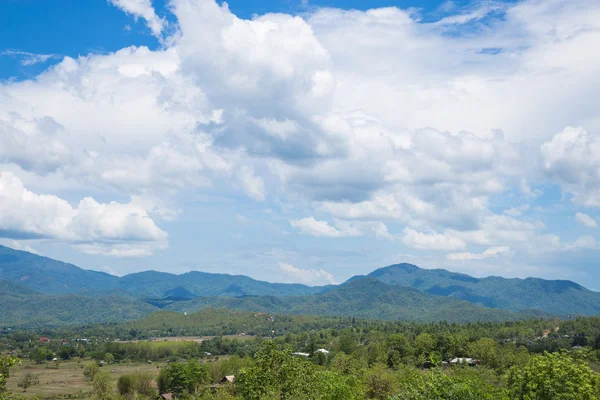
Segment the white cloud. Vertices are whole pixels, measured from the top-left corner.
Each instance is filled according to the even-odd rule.
[[[21,65],[25,66],[29,66],[34,65],[40,63],[44,63],[51,59],[55,59],[61,57],[56,54],[39,54],[22,51],[14,50],[6,50],[2,52],[1,51],[0,55],[12,57],[21,59]]]
[[[280,270],[290,277],[287,281],[312,285],[329,284],[335,284],[337,283],[334,276],[330,273],[321,269],[303,269],[297,268],[290,264],[279,262]]]
[[[530,209],[530,205],[528,204],[524,204],[517,207],[513,207],[504,211],[504,213],[513,217],[518,217]]]
[[[500,255],[506,255],[512,253],[509,247],[499,246],[501,247],[491,247],[487,249],[482,253],[474,253],[468,252],[447,254],[446,258],[451,261],[460,261],[477,260],[481,260],[498,257]]]
[[[564,191],[572,194],[574,202],[589,207],[600,207],[600,135],[589,133],[581,127],[568,127],[558,133],[549,141],[542,145],[541,150],[545,171],[547,175],[561,185]]]
[[[466,247],[466,243],[462,240],[451,235],[441,234],[435,232],[431,233],[422,233],[406,227],[404,230],[402,239],[403,243],[410,247],[423,250],[448,251],[462,249]]]
[[[172,11],[179,27],[176,34],[165,38],[159,50],[132,47],[108,54],[68,58],[32,80],[0,83],[0,167],[19,176],[52,176],[39,190],[59,194],[52,183],[60,181],[110,197],[139,199],[129,206],[144,209],[151,218],[174,219],[182,210],[177,195],[199,191],[229,193],[233,187],[256,201],[275,200],[287,210],[322,216],[323,222],[310,217],[291,221],[300,232],[329,238],[368,235],[396,240],[393,229],[403,230],[404,243],[421,249],[461,250],[472,244],[488,247],[510,246],[513,251],[560,246],[560,240],[537,221],[519,218],[530,204],[509,208],[506,215],[494,215],[489,206],[495,196],[520,194],[517,204],[539,197],[547,176],[573,196],[573,201],[590,207],[600,204],[597,151],[600,122],[594,103],[600,88],[597,78],[600,56],[589,51],[598,41],[600,4],[590,0],[530,0],[508,5],[489,3],[459,12],[435,24],[424,23],[411,11],[392,7],[365,11],[316,8],[302,17],[272,13],[247,20],[236,17],[226,6],[211,0],[172,0]],[[155,35],[162,36],[167,22],[156,14],[149,0],[110,0],[114,5],[147,22]],[[483,29],[476,22],[488,16],[492,22]],[[132,254],[136,252],[113,246],[110,251]],[[552,137],[570,123],[586,128],[569,128]],[[86,244],[87,252],[106,250]],[[538,150],[543,158],[539,172]],[[491,13],[504,12],[497,20]]]
[[[583,249],[597,249],[597,242],[595,238],[590,236],[581,236],[574,242],[565,246],[563,250],[569,251],[573,251]]]
[[[328,224],[328,222],[316,220],[313,216],[301,219],[290,221],[290,225],[305,234],[320,237],[335,237],[358,236],[362,233],[348,225],[344,231]]]
[[[588,215],[584,213],[576,213],[575,216],[576,221],[584,226],[588,228],[597,228],[598,226],[597,221]]]
[[[168,22],[163,18],[159,18],[152,6],[151,0],[107,0],[112,4],[121,9],[127,13],[132,15],[136,18],[143,18],[152,32],[154,36],[159,36]]]
[[[154,249],[166,247],[167,234],[159,228],[143,209],[132,203],[127,204],[115,203],[99,203],[89,197],[83,198],[76,207],[71,206],[68,202],[54,195],[39,195],[26,189],[17,176],[3,171],[0,175],[0,235],[6,238],[44,238],[65,241],[81,247],[84,252],[95,254],[101,253],[118,256],[131,255],[137,251],[137,256],[150,255]]]

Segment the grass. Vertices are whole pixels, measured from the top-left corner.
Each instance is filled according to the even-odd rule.
[[[11,375],[7,382],[7,389],[12,392],[22,394],[27,397],[38,397],[41,399],[85,399],[89,398],[90,387],[85,380],[83,374],[83,366],[94,361],[88,360],[81,360],[80,362],[74,361],[62,362],[58,369],[54,369],[52,363],[37,365],[35,364],[25,363],[18,367],[11,370]],[[136,371],[148,371],[157,376],[160,368],[163,364],[159,363],[148,364],[146,363],[132,363],[124,364],[105,365],[103,368],[111,372],[114,377],[116,386],[116,380],[122,375],[132,373]],[[23,393],[23,389],[18,387],[17,384],[21,377],[28,372],[35,374],[39,374],[40,383],[28,389],[26,393]]]

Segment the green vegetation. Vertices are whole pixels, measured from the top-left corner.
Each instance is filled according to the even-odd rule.
[[[479,279],[443,270],[425,270],[409,264],[400,264],[376,270],[366,277],[355,277],[339,286],[313,287],[294,284],[280,284],[257,281],[248,277],[195,272],[179,275],[150,271],[119,277],[80,268],[29,253],[0,246],[0,298],[6,306],[0,310],[1,327],[22,328],[51,327],[136,319],[162,309],[191,312],[206,308],[224,308],[247,311],[299,315],[344,316],[396,320],[465,322],[510,320],[543,316],[594,315],[600,313],[600,294],[569,281],[550,281],[539,279],[508,279],[493,277]]]
[[[202,297],[172,304],[167,308],[179,311],[193,312],[203,308],[223,308],[239,310],[308,315],[337,316],[354,316],[358,317],[396,320],[431,321],[445,320],[451,322],[499,321],[524,318],[530,315],[477,306],[465,301],[426,294],[415,289],[386,285],[373,278],[358,278],[323,293],[309,296],[290,296],[281,298],[265,296],[235,298],[227,297]]]
[[[27,374],[40,375],[40,384],[31,388],[31,394],[46,398],[56,397],[61,393],[82,399],[155,399],[158,392],[172,392],[177,399],[307,399],[463,400],[488,399],[510,400],[597,399],[600,394],[600,337],[600,317],[583,317],[572,320],[538,319],[498,322],[481,322],[464,324],[401,322],[344,317],[279,316],[211,309],[188,315],[164,311],[136,321],[43,332],[50,340],[39,341],[40,333],[29,331],[11,332],[0,335],[0,349],[9,350],[24,361],[7,382],[13,391]],[[53,358],[63,360],[58,369],[53,368]],[[61,388],[47,384],[55,381],[65,382]],[[133,337],[155,339],[138,341],[124,341]],[[224,380],[223,376],[235,376],[234,381]],[[213,336],[200,338],[210,331]],[[85,333],[86,341],[78,340]],[[196,337],[181,337],[192,333]]]
[[[600,314],[600,293],[589,290],[571,281],[557,280],[546,280],[534,278],[520,279],[507,279],[499,277],[476,278],[466,275],[439,269],[435,270],[422,269],[410,264],[399,264],[376,270],[368,275],[390,285],[407,286],[435,295],[461,299],[487,307],[516,311],[531,310],[539,310],[546,313],[559,316],[576,315],[595,315]]]

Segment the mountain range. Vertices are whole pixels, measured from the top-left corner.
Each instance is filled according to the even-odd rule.
[[[491,320],[496,321],[541,316],[591,315],[600,314],[600,293],[589,290],[571,281],[530,278],[524,279],[509,279],[498,277],[477,278],[444,270],[423,269],[410,264],[398,264],[378,269],[366,276],[355,276],[343,284],[314,287],[298,284],[273,283],[255,280],[246,276],[192,272],[180,275],[153,271],[142,272],[119,277],[100,272],[85,270],[76,266],[26,252],[0,246],[0,299],[5,306],[0,309],[0,326],[44,327],[135,319],[161,309],[190,312],[206,308],[220,308],[271,313],[362,317],[366,318],[429,321],[445,320],[455,322]]]

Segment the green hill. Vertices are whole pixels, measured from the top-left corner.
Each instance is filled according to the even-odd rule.
[[[464,300],[487,307],[516,311],[531,309],[541,310],[549,314],[560,315],[595,315],[600,314],[600,293],[589,290],[571,281],[561,280],[547,280],[535,278],[517,279],[509,279],[498,277],[476,278],[464,274],[454,273],[443,269],[428,270],[409,264],[398,264],[376,270],[368,275],[386,284],[414,288],[430,294],[455,298]]]
[[[203,297],[171,304],[168,308],[177,311],[193,312],[205,308],[224,308],[245,311],[264,312],[286,314],[333,316],[352,316],[368,318],[395,320],[430,321],[446,320],[452,322],[498,321],[523,318],[525,314],[482,307],[464,301],[426,294],[415,289],[387,285],[373,278],[368,277],[353,280],[327,292],[314,295],[281,297],[267,296],[250,296],[238,298],[216,297]]]
[[[72,294],[62,295],[49,295],[38,292],[21,285],[2,280],[0,284],[0,327],[39,328],[48,328],[71,324],[76,325],[104,322],[115,322],[136,319],[157,311],[156,308],[140,300],[130,296],[121,294],[97,292],[90,296]]]
[[[0,279],[15,282],[43,293],[56,294],[76,293],[91,290],[104,290],[117,289],[119,278],[105,273],[85,270],[71,264],[65,263],[23,251],[14,250],[0,245]]]
[[[326,290],[330,287],[314,287],[298,284],[288,284],[264,282],[240,275],[214,274],[194,271],[180,275],[154,271],[148,271],[127,275],[120,278],[106,273],[81,269],[76,266],[26,252],[0,246],[0,279],[11,281],[47,294],[87,293],[98,290],[104,291],[120,289],[141,298],[160,299],[167,297],[227,296],[264,295],[281,296],[315,294]]]
[[[298,284],[291,284],[273,283],[255,280],[246,276],[239,275],[217,274],[194,271],[179,275],[154,271],[147,271],[124,276],[119,281],[120,288],[138,296],[146,298],[159,298],[172,296],[174,289],[181,293],[185,292],[187,296],[236,296],[261,295],[282,296],[315,294],[328,289],[328,287],[314,287]]]

